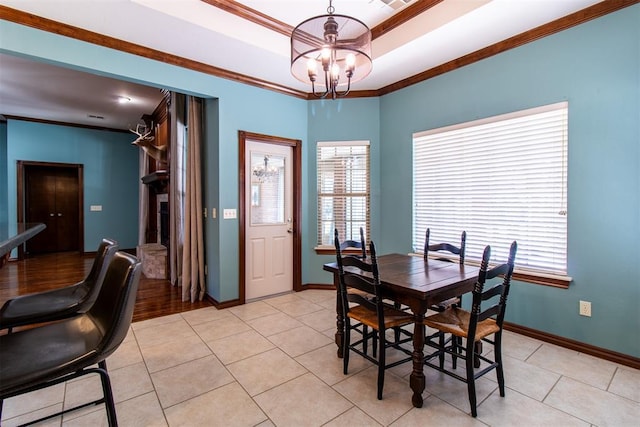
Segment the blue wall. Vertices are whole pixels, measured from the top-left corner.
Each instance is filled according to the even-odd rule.
[[[16,194],[16,164],[17,160],[83,164],[84,198],[84,251],[95,251],[103,237],[115,238],[122,248],[136,248],[138,236],[138,148],[131,145],[132,138],[129,134],[122,132],[101,131],[83,128],[46,124],[16,120],[9,120],[7,124],[8,149],[7,154],[8,190],[9,194]],[[16,197],[10,197],[8,215],[10,223],[17,221]],[[102,211],[93,212],[89,209],[91,205],[102,205]]]
[[[6,122],[0,122],[0,224],[6,224],[8,220],[8,189],[6,184],[8,179],[7,170],[7,126]]]
[[[206,207],[217,207],[220,215],[225,208],[239,208],[239,183],[238,176],[239,152],[238,131],[242,130],[262,134],[302,140],[303,171],[308,148],[306,142],[307,121],[305,101],[273,92],[217,79],[222,84],[216,92],[218,100],[219,124],[218,140],[209,146],[206,163],[211,173],[216,174],[207,185],[207,194]],[[207,223],[217,227],[216,232],[219,240],[215,241],[215,235],[207,235],[207,251],[213,243],[219,256],[214,259],[208,251],[207,258],[210,273],[207,290],[217,301],[226,301],[238,298],[239,266],[238,260],[239,244],[239,227],[238,220],[221,220],[218,214],[218,218]],[[211,267],[220,272],[218,279],[211,276]],[[305,186],[309,176],[303,172],[303,186]],[[302,206],[307,206],[306,195],[303,195]],[[303,248],[307,243],[307,236],[303,236]],[[213,286],[212,280],[218,280],[219,286]]]
[[[381,99],[381,164],[382,224],[396,223],[396,227],[383,227],[380,231],[384,252],[406,252],[411,250],[411,190],[412,132],[434,128],[566,100],[569,104],[568,229],[568,273],[574,279],[568,290],[515,282],[507,311],[507,321],[639,357],[640,353],[640,156],[640,6],[634,6],[385,96]],[[578,315],[578,300],[592,301],[593,316],[589,318]]]
[[[0,52],[21,56],[62,66],[194,95],[207,99],[207,122],[216,124],[215,131],[206,133],[205,161],[204,206],[210,212],[213,207],[219,212],[226,208],[238,208],[239,183],[238,174],[238,130],[303,140],[303,162],[307,157],[306,149],[307,119],[306,101],[266,90],[121,52],[5,21],[0,21]],[[205,242],[208,271],[207,282],[207,294],[221,302],[238,298],[239,267],[238,256],[239,225],[237,220],[212,219],[210,214],[205,223]],[[303,235],[303,247],[307,246],[307,237]],[[302,183],[305,187],[308,179],[306,173]],[[306,194],[302,202],[306,204]]]
[[[379,98],[309,102],[5,22],[0,22],[0,51],[209,98],[207,118],[216,128],[207,134],[206,161],[205,207],[221,209],[238,207],[238,129],[303,140],[303,283],[330,283],[331,277],[320,269],[327,257],[315,255],[316,233],[315,142],[321,140],[371,140],[372,236],[382,253],[411,251],[411,133],[418,131],[565,100],[569,102],[570,125],[569,168],[569,273],[575,279],[568,290],[516,282],[506,316],[512,322],[640,358],[640,309],[640,162],[639,97],[640,79],[639,40],[640,4]],[[209,269],[207,293],[220,302],[238,297],[238,220],[210,219],[206,223],[207,262]],[[578,316],[579,299],[593,302],[593,318]]]
[[[331,276],[326,272],[322,270],[322,264],[336,260],[334,255],[317,255],[313,249],[317,244],[317,217],[316,142],[321,141],[370,140],[370,188],[371,192],[370,211],[371,226],[367,237],[379,244],[381,224],[380,154],[381,150],[380,137],[380,98],[358,98],[356,99],[326,100],[317,100],[308,103],[309,127],[308,135],[309,145],[309,158],[305,164],[309,181],[305,191],[309,196],[308,210],[304,213],[308,220],[303,229],[304,234],[308,236],[307,245],[303,245],[303,256],[308,260],[303,271],[303,283],[324,283],[331,282]]]

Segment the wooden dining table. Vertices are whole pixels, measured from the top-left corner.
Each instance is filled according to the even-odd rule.
[[[415,324],[413,337],[412,372],[410,376],[410,386],[413,392],[412,399],[413,407],[423,407],[422,393],[425,387],[424,364],[424,352],[425,330],[422,326],[427,309],[432,305],[471,291],[477,279],[479,267],[465,265],[434,259],[423,260],[424,257],[400,254],[390,254],[377,257],[382,294],[384,298],[409,306],[413,314]],[[336,294],[336,328],[335,341],[338,347],[338,357],[343,357],[343,345],[344,323],[341,299]],[[324,270],[333,273],[335,287],[339,289],[339,273],[336,261],[323,265]],[[344,270],[370,278],[370,273],[347,266]]]

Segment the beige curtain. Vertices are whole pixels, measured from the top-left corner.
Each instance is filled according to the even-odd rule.
[[[188,126],[186,150],[185,174],[184,237],[182,291],[182,300],[192,302],[203,299],[205,292],[204,259],[204,239],[202,197],[202,182],[201,151],[203,136],[203,99],[187,96],[187,120]]]
[[[170,117],[170,171],[169,204],[170,213],[169,218],[170,229],[169,258],[170,279],[172,286],[181,286],[183,269],[182,258],[184,235],[183,209],[184,205],[184,180],[183,157],[185,142],[185,128],[186,124],[185,109],[185,95],[171,92],[169,111]]]
[[[202,177],[201,154],[202,141],[204,136],[203,123],[204,108],[202,99],[171,92],[170,117],[171,121],[170,184],[169,198],[170,202],[170,241],[169,258],[172,286],[182,286],[182,300],[192,302],[203,299],[205,294],[203,209],[202,204]]]

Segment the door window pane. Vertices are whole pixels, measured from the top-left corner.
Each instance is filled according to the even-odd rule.
[[[251,153],[251,166],[252,170],[251,179],[251,196],[250,200],[251,220],[252,225],[262,225],[283,224],[285,220],[285,158],[281,155],[272,155],[256,152]]]

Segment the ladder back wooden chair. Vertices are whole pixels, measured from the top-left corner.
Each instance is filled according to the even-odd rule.
[[[517,248],[515,240],[510,247],[508,262],[489,269],[491,247],[487,246],[484,251],[479,276],[472,293],[473,297],[471,312],[454,305],[443,311],[425,318],[424,324],[441,332],[466,340],[465,346],[460,346],[460,340],[452,339],[445,345],[435,336],[430,337],[425,344],[437,350],[424,359],[426,365],[466,383],[472,416],[477,417],[475,382],[476,379],[495,369],[499,387],[500,396],[504,397],[505,391],[502,357],[502,334],[504,317]],[[441,356],[439,365],[430,362],[431,357],[447,353],[453,357],[452,370],[446,369]],[[486,342],[494,346],[493,360],[477,352],[479,342]],[[466,372],[464,376],[453,372],[456,368],[455,359],[464,359]],[[474,362],[478,359],[487,365],[475,369]]]
[[[354,256],[342,256],[337,236],[335,241],[337,261],[339,272],[339,291],[341,299],[345,326],[343,342],[343,373],[348,374],[349,354],[353,352],[365,358],[378,366],[377,393],[377,398],[382,400],[385,370],[411,360],[412,348],[406,348],[401,345],[412,341],[411,333],[406,339],[388,342],[385,336],[387,330],[409,325],[414,322],[413,316],[383,302],[374,242],[370,242],[370,264]],[[405,357],[390,363],[386,362],[386,350],[393,347],[405,353]],[[373,356],[367,353],[367,342],[370,337],[373,341]],[[368,275],[368,277],[353,273],[345,268],[355,268]],[[352,332],[358,333],[360,338],[351,343],[351,336]],[[376,358],[376,345],[379,341],[379,350]],[[368,299],[362,292],[373,297]]]
[[[359,249],[360,253],[359,257],[363,260],[367,260],[366,244],[366,240],[364,236],[363,228],[359,227],[360,241],[349,239],[340,242],[340,249],[343,254],[350,249]],[[338,239],[338,232],[337,227],[334,231],[334,237]]]
[[[461,232],[461,241],[459,246],[444,242],[440,243],[430,243],[430,230],[428,227],[425,234],[424,253],[425,262],[429,257],[429,252],[433,253],[436,252],[435,260],[436,259],[449,262],[455,262],[455,259],[450,256],[446,256],[447,254],[457,256],[457,260],[460,265],[463,265],[465,260],[466,238],[466,231]],[[435,311],[443,311],[452,304],[461,305],[461,297],[458,296],[439,303],[432,306],[431,309]]]

